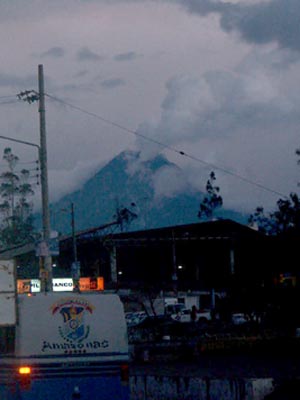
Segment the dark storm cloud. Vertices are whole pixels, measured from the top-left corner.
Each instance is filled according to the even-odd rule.
[[[210,0],[179,0],[180,3],[192,13],[198,13],[204,16],[210,13],[218,13],[221,17],[220,21],[222,29],[228,32],[235,31],[239,32],[242,38],[251,43],[262,44],[272,42],[277,42],[280,47],[293,49],[299,51],[300,49],[300,0],[270,0],[255,4],[233,4]]]
[[[64,56],[66,52],[65,51],[62,47],[60,47],[56,46],[51,48],[45,52],[41,54],[41,57],[47,57],[60,58]]]
[[[27,89],[31,89],[35,87],[37,83],[37,79],[35,75],[30,75],[22,77],[10,74],[2,73],[0,73],[0,87],[15,87],[20,89],[21,90],[25,88]]]
[[[125,81],[123,79],[117,78],[115,79],[111,79],[102,81],[101,84],[102,88],[109,89],[113,89],[120,86],[124,86],[125,85]]]
[[[114,58],[115,61],[129,61],[137,59],[139,57],[137,53],[133,52],[129,52],[125,53],[117,54]]]
[[[80,61],[98,61],[103,60],[103,57],[96,53],[92,51],[87,47],[82,47],[77,53],[77,59]]]

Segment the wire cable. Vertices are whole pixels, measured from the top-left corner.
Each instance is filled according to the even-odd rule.
[[[13,100],[0,101],[0,105],[2,105],[15,104],[19,102],[20,101],[16,100],[12,99]]]
[[[207,162],[202,159],[159,141],[151,138],[136,131],[126,127],[120,124],[103,117],[101,115],[91,112],[80,107],[58,98],[49,94],[45,93],[45,97],[46,96],[71,108],[80,112],[98,119],[105,123],[115,127],[126,132],[134,135],[143,139],[147,141],[155,144],[165,149],[173,152],[192,160],[215,169],[239,179],[244,182],[257,187],[257,188],[262,189],[275,195],[284,196],[282,197],[288,198],[288,196],[276,190],[270,188],[258,182],[256,182],[244,176],[224,168],[212,163]]]
[[[14,95],[4,95],[0,96],[0,99],[11,98],[15,98],[16,97],[15,93]]]
[[[26,165],[39,165],[39,162],[38,161],[34,161],[22,162],[18,161],[17,165],[19,166]],[[0,168],[2,167],[7,168],[7,164],[3,163],[0,163]]]

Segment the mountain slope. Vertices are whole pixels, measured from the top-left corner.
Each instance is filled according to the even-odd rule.
[[[94,227],[111,222],[115,219],[116,209],[126,207],[139,216],[128,226],[129,230],[145,229],[198,222],[197,214],[203,194],[195,191],[186,186],[183,191],[177,189],[182,183],[184,179],[179,168],[161,156],[145,163],[140,163],[137,154],[132,152],[123,152],[113,159],[84,184],[81,189],[64,197],[58,202],[51,205],[51,229],[68,234],[71,230],[71,203],[74,203],[75,217],[75,230],[80,230]],[[216,217],[229,218],[244,223],[247,217],[233,211],[221,209],[216,213]],[[167,187],[171,180],[168,175],[171,171],[171,177],[176,177],[172,190],[168,192]],[[164,181],[160,182],[160,190],[158,190],[157,183],[166,172],[168,173]],[[166,194],[161,193],[166,188]]]

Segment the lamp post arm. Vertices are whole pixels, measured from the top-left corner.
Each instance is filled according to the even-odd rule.
[[[0,139],[4,139],[6,140],[15,142],[31,146],[38,148],[39,152],[39,158],[40,156],[40,146],[34,143],[29,142],[13,138],[8,137],[6,136],[0,135]]]

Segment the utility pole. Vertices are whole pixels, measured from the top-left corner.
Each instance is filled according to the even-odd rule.
[[[74,204],[72,201],[71,206],[71,218],[72,236],[73,256],[73,262],[71,267],[73,282],[73,287],[74,287],[73,291],[79,292],[80,290],[79,279],[80,281],[80,263],[78,262],[77,251],[76,235],[75,228],[75,217],[74,208]]]
[[[176,250],[176,246],[174,232],[172,229],[172,256],[173,272],[172,277],[173,285],[173,289],[176,294],[177,292],[178,277],[177,272],[177,263]]]
[[[40,140],[40,146],[28,142],[20,141],[25,144],[33,145],[39,148],[39,156],[41,172],[41,189],[42,211],[42,221],[43,229],[42,240],[40,243],[38,251],[39,254],[41,287],[42,292],[52,292],[52,258],[49,251],[50,233],[50,214],[49,205],[48,182],[47,159],[46,127],[45,110],[45,101],[44,80],[43,65],[38,65],[38,93],[34,90],[27,90],[19,93],[17,96],[20,100],[24,100],[30,104],[36,101],[40,102],[39,103]],[[15,139],[9,139],[16,141]]]
[[[52,259],[49,253],[50,227],[49,195],[48,190],[47,152],[46,133],[45,103],[44,80],[43,65],[38,65],[38,83],[39,91],[38,95],[39,103],[40,137],[40,154],[41,176],[42,206],[43,236],[43,240],[45,248],[45,252],[41,255],[40,264],[41,291],[47,292],[52,290]]]
[[[72,201],[71,206],[71,219],[72,231],[72,235],[73,253],[73,260],[76,264],[77,262],[77,246],[76,241],[75,226],[75,222],[74,205]]]

